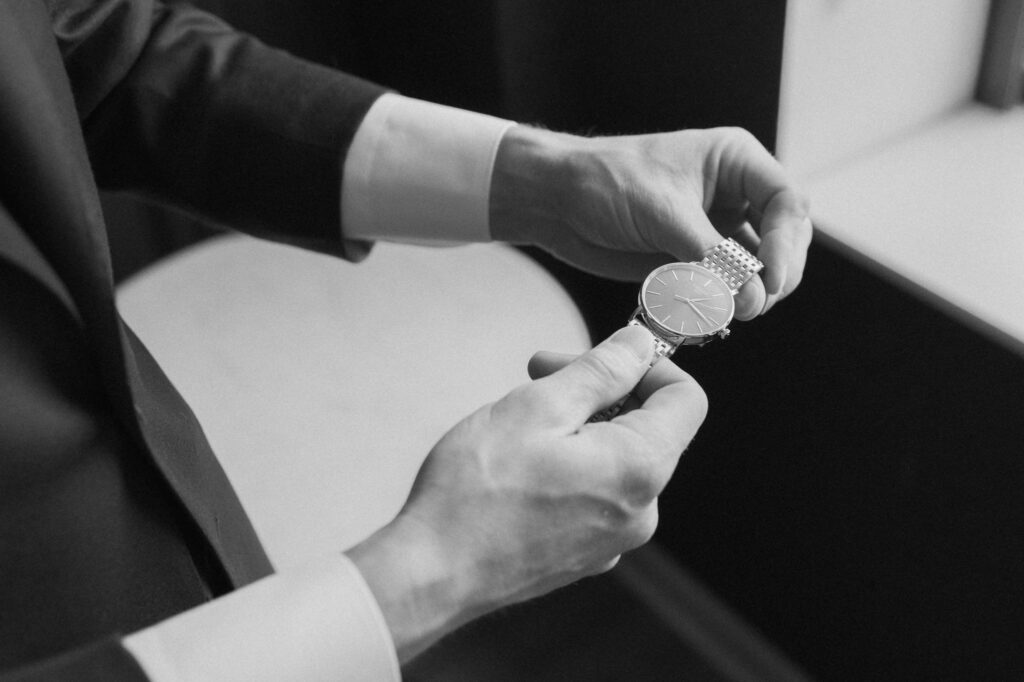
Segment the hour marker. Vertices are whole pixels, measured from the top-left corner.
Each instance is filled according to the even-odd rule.
[[[694,272],[692,271],[690,271],[690,275],[689,280],[692,281],[694,280]]]
[[[664,307],[663,304],[656,304],[654,305],[649,305],[648,307],[652,309],[655,308]]]
[[[712,280],[708,279],[703,285],[704,287],[708,286],[711,282]]]
[[[662,295],[662,292],[657,291],[653,290],[647,290],[647,292],[645,293],[656,295]]]
[[[702,334],[705,333],[701,324],[699,320],[697,320],[696,323],[698,327],[698,329]]]
[[[684,333],[685,324],[685,320],[681,322],[680,329],[680,333]]]
[[[663,320],[661,320],[662,325],[668,326],[668,320],[670,319],[671,315],[667,315]]]
[[[674,270],[671,271],[676,281],[678,281],[679,280],[677,272]]]
[[[655,277],[654,279],[664,286],[666,286],[666,282],[665,282],[658,277]]]

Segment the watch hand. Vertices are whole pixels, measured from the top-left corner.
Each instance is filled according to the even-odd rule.
[[[715,297],[686,298],[679,295],[673,295],[673,298],[676,300],[687,303],[700,302],[711,300]]]
[[[714,324],[696,305],[687,300],[687,304],[690,305],[691,309],[708,324],[713,326]]]
[[[725,311],[725,308],[720,307],[701,302],[702,299],[691,299],[690,302],[692,303],[696,303],[712,310]]]

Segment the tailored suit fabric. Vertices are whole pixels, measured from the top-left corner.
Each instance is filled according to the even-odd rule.
[[[196,419],[145,348],[117,314],[99,188],[130,190],[260,236],[345,256],[340,227],[341,159],[365,112],[383,90],[364,81],[298,60],[235,32],[215,18],[187,6],[166,7],[152,0],[0,0],[0,680],[146,679],[118,638],[269,574],[273,569]]]

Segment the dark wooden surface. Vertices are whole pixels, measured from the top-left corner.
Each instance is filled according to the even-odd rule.
[[[537,599],[488,615],[451,635],[404,669],[406,682],[460,682],[471,679],[492,682],[592,682],[628,680],[651,682],[807,682],[808,676],[776,648],[654,543],[624,556],[612,572],[582,581]]]
[[[718,347],[677,358],[708,390],[712,413],[664,499],[661,541],[795,658],[824,679],[1020,679],[1024,673],[1024,490],[1024,361],[825,248],[812,250],[806,279],[800,293]]]

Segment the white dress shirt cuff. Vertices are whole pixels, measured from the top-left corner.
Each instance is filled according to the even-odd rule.
[[[378,605],[357,568],[343,555],[339,554],[298,569],[270,576],[225,596],[126,637],[122,643],[154,682],[314,682],[332,680],[373,681],[401,680],[400,669],[391,636]]]
[[[488,218],[491,175],[500,140],[513,122],[502,119],[388,93],[382,96],[373,104],[356,133],[344,161],[341,212],[344,237],[349,240],[382,240],[429,244],[490,241]]]

